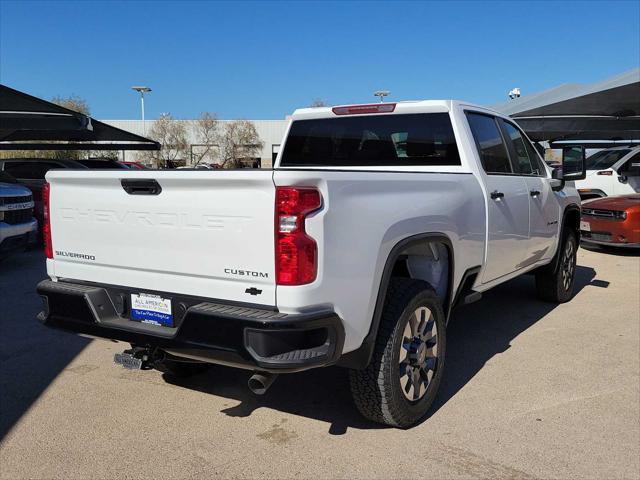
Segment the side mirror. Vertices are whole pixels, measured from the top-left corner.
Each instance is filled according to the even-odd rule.
[[[562,166],[561,179],[565,181],[572,181],[586,179],[586,159],[585,148],[582,146],[572,146],[562,148]]]
[[[562,165],[555,167],[552,171],[552,176],[550,181],[550,185],[553,191],[559,191],[563,189],[565,185],[565,181],[562,178]]]

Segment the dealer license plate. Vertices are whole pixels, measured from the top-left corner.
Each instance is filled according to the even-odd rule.
[[[581,221],[580,224],[580,230],[589,232],[591,231],[590,224],[590,223],[585,221]]]
[[[173,327],[173,321],[171,300],[155,295],[141,293],[139,294],[131,294],[131,320],[163,326]]]

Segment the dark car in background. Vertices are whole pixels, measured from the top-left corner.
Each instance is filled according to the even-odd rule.
[[[10,158],[6,159],[0,159],[0,172],[7,172],[20,183],[28,188],[32,191],[35,204],[35,216],[41,226],[43,222],[42,188],[45,182],[45,176],[48,171],[54,169],[74,169],[79,170],[94,169],[111,170],[116,169],[129,170],[128,166],[122,164],[116,160],[105,158],[94,158],[73,160],[69,159],[27,158]]]
[[[76,169],[85,170],[89,167],[73,160],[59,159],[29,158],[11,158],[7,159],[0,159],[0,172],[6,172],[16,179],[20,183],[30,189],[33,195],[33,200],[35,204],[34,214],[40,226],[43,224],[43,214],[42,189],[45,182],[45,176],[48,171],[54,169]]]
[[[85,166],[90,169],[121,169],[128,170],[131,168],[129,166],[118,161],[113,159],[105,158],[91,158],[87,159],[79,159],[75,161]]]

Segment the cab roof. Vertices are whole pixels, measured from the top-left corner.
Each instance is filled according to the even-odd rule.
[[[448,99],[442,99],[440,100],[409,100],[394,102],[386,102],[355,104],[338,105],[325,107],[309,107],[296,109],[291,116],[292,120],[328,118],[336,118],[341,116],[354,115],[381,114],[396,114],[427,113],[448,112],[458,106],[463,106],[493,113],[499,116],[505,116],[500,113],[479,105],[476,105],[458,100]]]

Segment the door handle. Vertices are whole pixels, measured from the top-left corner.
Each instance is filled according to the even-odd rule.
[[[490,193],[491,199],[496,200],[504,197],[504,193],[496,190]]]
[[[531,190],[530,192],[530,196],[532,197],[536,197],[540,195],[540,192],[536,190]]]

